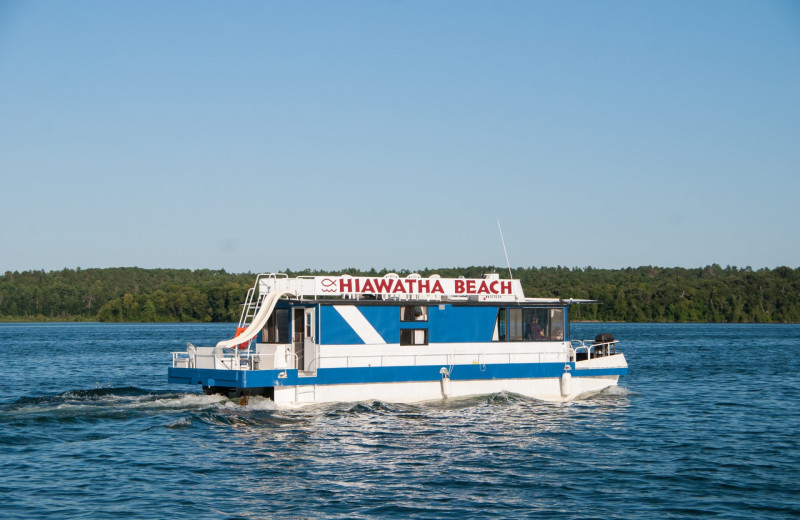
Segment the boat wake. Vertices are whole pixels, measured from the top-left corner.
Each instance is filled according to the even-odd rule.
[[[156,391],[130,386],[113,388],[75,389],[50,396],[22,397],[10,403],[0,404],[0,421],[6,422],[10,419],[21,419],[27,417],[84,418],[129,412],[192,411],[227,411],[247,413],[278,410],[274,402],[263,397],[255,396],[245,399],[229,399],[223,396],[171,391]],[[525,404],[554,404],[510,392],[499,392],[490,394],[428,401],[411,404],[401,404],[372,400],[355,403],[332,403],[314,404],[294,409],[280,409],[288,414],[322,413],[329,415],[345,414],[350,415],[382,415],[430,410],[451,410],[483,406],[501,406]],[[626,387],[612,386],[586,397],[581,400],[621,397],[633,395]]]
[[[374,421],[419,420],[437,420],[443,417],[459,417],[472,415],[497,414],[500,408],[507,408],[512,415],[542,414],[561,405],[506,392],[408,404],[402,404],[371,400],[354,403],[315,404],[295,409],[278,409],[273,401],[262,397],[232,400],[222,396],[129,387],[77,389],[53,395],[21,397],[12,402],[0,404],[0,444],[19,446],[41,443],[67,442],[106,438],[154,429],[176,430],[213,427],[304,428],[331,420],[335,422],[343,420],[363,425]],[[631,394],[623,387],[612,387],[581,401],[590,406],[610,404]]]
[[[608,399],[628,397],[637,395],[625,387],[614,385],[606,388],[598,392],[586,396],[583,400]]]
[[[136,410],[153,411],[168,409],[193,409],[211,406],[223,400],[222,396],[210,396],[170,391],[152,391],[135,387],[77,389],[50,396],[22,397],[11,403],[0,405],[0,411],[3,418],[49,417],[61,419],[74,418],[88,418],[110,414],[118,414]]]
[[[223,396],[170,391],[152,390],[135,387],[76,389],[53,395],[21,397],[9,403],[0,404],[0,443],[11,444],[26,444],[40,442],[80,440],[85,438],[80,432],[102,428],[108,431],[105,437],[118,435],[130,430],[128,425],[120,428],[120,423],[141,423],[140,431],[160,427],[173,428],[182,428],[197,424],[229,424],[269,422],[282,422],[281,418],[269,419],[277,408],[271,400],[259,397],[250,397],[245,404],[238,400],[230,400]],[[42,432],[39,439],[24,433],[32,429]]]

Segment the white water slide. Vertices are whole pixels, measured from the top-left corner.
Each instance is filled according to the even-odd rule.
[[[292,291],[274,291],[267,295],[261,305],[259,310],[253,318],[252,322],[246,328],[243,333],[231,339],[218,342],[216,348],[230,348],[242,343],[248,342],[259,333],[272,313],[279,299],[285,295],[296,296]]]

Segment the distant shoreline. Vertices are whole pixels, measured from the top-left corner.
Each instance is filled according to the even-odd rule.
[[[551,267],[514,267],[510,276],[520,281],[525,294],[532,297],[589,300],[597,304],[573,304],[569,312],[573,322],[638,323],[800,323],[800,268],[751,269],[714,264],[701,268],[667,268],[652,266],[618,269]],[[40,271],[8,272],[0,275],[0,322],[79,322],[182,323],[239,321],[244,297],[253,286],[255,275],[251,273],[233,274],[222,270],[148,269],[132,268],[71,269],[50,272]],[[479,278],[488,273],[509,273],[495,265],[416,270],[416,274],[426,278],[435,274],[447,278]],[[347,269],[329,271],[306,270],[284,272],[288,277],[339,275],[382,277],[392,272],[402,277],[412,274],[409,270]]]

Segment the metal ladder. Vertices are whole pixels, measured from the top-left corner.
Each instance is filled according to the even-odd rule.
[[[303,403],[316,402],[316,385],[296,385],[295,388],[295,403]]]
[[[238,327],[243,328],[247,327],[252,321],[259,310],[263,301],[267,294],[268,293],[261,294],[259,291],[259,283],[262,278],[276,278],[274,274],[258,274],[254,286],[248,290],[245,300],[244,306],[239,320]]]
[[[265,296],[264,294],[259,294],[255,297],[256,292],[255,288],[248,289],[248,291],[238,325],[239,328],[246,328],[250,324],[257,313]]]

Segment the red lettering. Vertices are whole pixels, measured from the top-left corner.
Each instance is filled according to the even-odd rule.
[[[418,280],[412,279],[406,279],[405,282],[409,293],[413,293],[415,292],[415,288],[414,286],[417,281]]]
[[[428,280],[419,280],[418,283],[418,291],[421,293],[430,293],[430,281]]]
[[[456,279],[455,282],[455,292],[456,294],[460,294],[464,292],[465,281],[460,279]]]
[[[399,279],[396,282],[395,289],[391,292],[398,293],[405,293],[407,292],[404,287],[403,285],[403,281]]]
[[[475,280],[468,280],[466,281],[466,285],[467,293],[470,294],[474,294],[475,292]]]
[[[488,287],[485,281],[481,281],[480,287],[478,289],[478,294],[487,294],[490,292]]]
[[[366,279],[363,287],[362,287],[360,292],[368,292],[372,293],[376,292],[372,284],[372,280],[368,279]]]
[[[498,288],[497,290],[498,281],[494,281],[489,284],[489,286],[490,292],[493,294],[498,294]]]
[[[352,292],[352,279],[344,278],[340,280],[340,292]]]
[[[500,281],[501,287],[501,294],[512,294],[512,292],[511,288],[512,282],[510,281],[502,281],[501,283]]]
[[[392,279],[382,279],[378,278],[380,279],[375,279],[375,285],[378,292],[382,293],[386,293],[391,292],[392,284]]]
[[[431,293],[444,293],[444,290],[439,280],[437,279],[434,283],[434,285],[432,289],[431,288]]]

